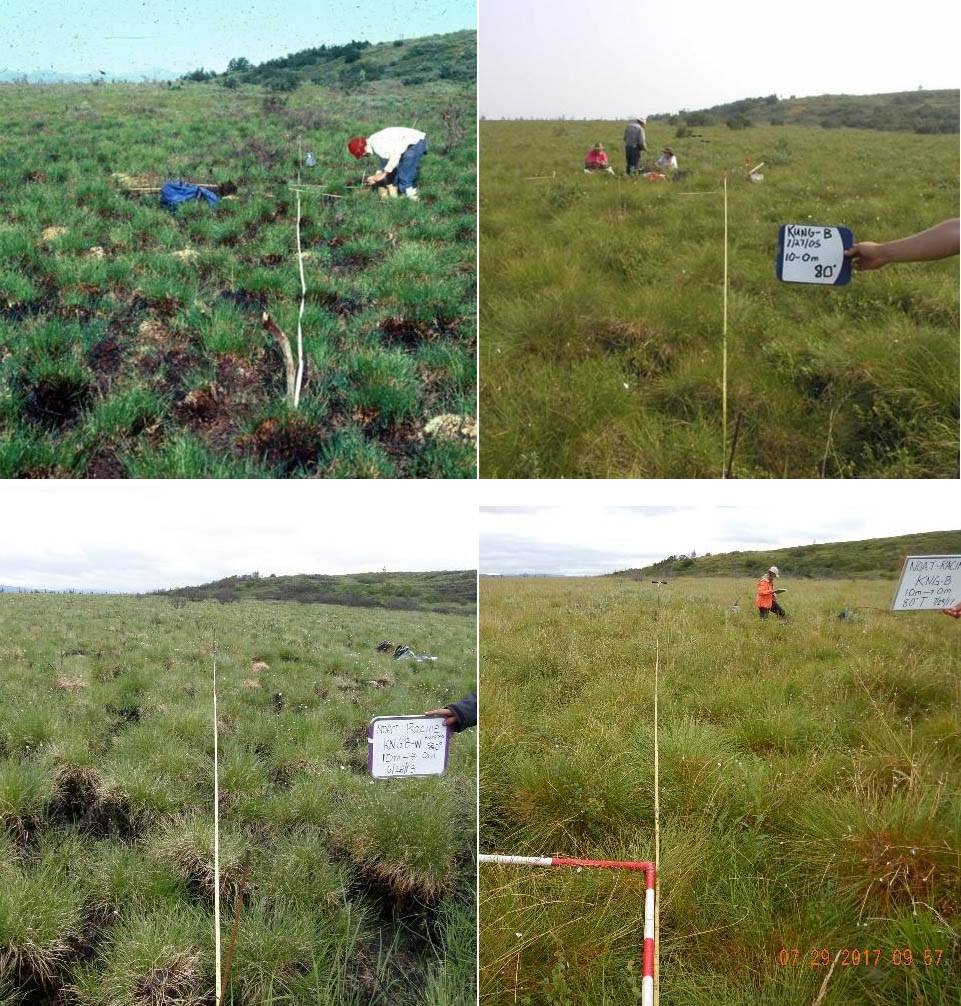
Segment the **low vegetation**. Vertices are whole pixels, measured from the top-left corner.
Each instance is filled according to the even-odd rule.
[[[446,776],[375,782],[368,777],[366,727],[372,716],[426,711],[458,699],[474,687],[474,617],[254,601],[176,605],[160,597],[0,595],[5,627],[0,669],[0,1002],[30,1006],[165,1006],[213,1003],[212,671],[217,660],[220,751],[221,892],[224,952],[238,895],[244,903],[226,1003],[236,1006],[399,1006],[429,1003],[467,1006],[475,1001],[474,878],[475,741],[472,730],[453,738]],[[428,664],[396,660],[375,648],[386,637],[438,657]]]
[[[662,1006],[809,1006],[816,1001],[854,1006],[926,1005],[953,1002],[961,979],[961,795],[955,782],[961,769],[961,698],[956,671],[959,625],[938,613],[888,614],[892,584],[876,580],[790,581],[787,622],[761,621],[751,609],[755,578],[687,579],[665,588],[616,578],[481,580],[481,687],[485,705],[480,821],[482,852],[635,860],[655,857],[653,692],[658,669],[660,809],[659,982]],[[644,879],[629,874],[481,866],[481,994],[484,1006],[640,1003]]]
[[[959,130],[959,92],[955,90],[919,90],[915,91],[868,95],[826,95],[798,98],[794,96],[787,98],[774,94],[763,97],[747,98],[701,110],[684,110],[675,115],[654,115],[650,120],[674,126],[683,131],[708,125],[724,125],[736,129],[762,125],[801,125],[825,128],[870,129],[883,131],[928,134],[936,133],[957,134]]]
[[[20,477],[470,477],[475,471],[475,276],[476,160],[474,83],[460,75],[405,83],[399,78],[310,81],[286,95],[232,72],[228,88],[218,78],[155,84],[0,86],[0,125],[7,140],[0,157],[0,476]],[[364,167],[347,152],[346,138],[392,125],[413,125],[428,133],[429,150],[421,166],[420,202],[380,198],[361,183]],[[298,217],[306,292],[303,296],[304,383],[298,409],[288,403],[281,332],[296,347],[302,292],[297,245]],[[215,208],[195,202],[170,213],[159,204],[159,187],[168,178],[218,185],[225,196]],[[473,50],[473,32],[429,43],[446,51]]]
[[[961,555],[961,531],[947,531],[916,534],[851,542],[824,543],[769,550],[762,552],[738,551],[720,554],[671,556],[647,567],[619,571],[612,576],[642,580],[662,576],[704,576],[743,577],[760,576],[772,563],[792,578],[894,578],[900,575],[904,558],[909,555]]]
[[[675,126],[649,122],[647,164],[670,143],[684,175],[676,182],[583,174],[583,152],[601,139],[622,173],[622,122],[481,122],[483,148],[480,265],[483,283],[481,385],[484,431],[480,472],[487,477],[719,477],[724,471],[737,478],[958,477],[958,260],[894,266],[855,275],[849,285],[836,288],[780,283],[775,274],[777,231],[785,223],[844,225],[862,240],[891,240],[958,215],[957,137],[787,125],[732,130],[723,125],[704,126],[677,138]],[[724,437],[724,172],[728,179],[727,429]],[[748,167],[762,164],[763,182],[748,182]],[[910,167],[891,149],[911,151]]]
[[[372,573],[332,575],[262,576],[258,573],[230,577],[207,584],[158,592],[174,599],[197,600],[211,599],[227,603],[244,600],[287,601],[368,607],[473,614],[476,609],[476,573],[472,571],[442,571],[435,572]]]

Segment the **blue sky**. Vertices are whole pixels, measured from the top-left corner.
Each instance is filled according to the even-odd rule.
[[[0,4],[0,71],[29,72],[43,70],[78,73],[129,75],[133,80],[158,68],[183,73],[199,67],[222,72],[230,58],[243,56],[256,63],[322,44],[342,44],[353,39],[380,42],[476,27],[475,0],[415,0],[411,2],[352,3],[339,0],[285,0],[282,4],[265,0],[193,0],[187,3],[158,0],[27,0],[19,4],[6,0]]]
[[[479,0],[479,113],[488,117],[577,118],[619,119],[707,107],[751,96],[803,97],[831,93],[864,94],[959,87],[958,39],[961,34],[961,7],[956,0],[915,0],[911,3],[850,4],[836,0],[807,0],[803,3],[724,4],[713,0],[687,0],[683,3],[645,3],[634,0],[608,0],[598,5],[575,0]]]

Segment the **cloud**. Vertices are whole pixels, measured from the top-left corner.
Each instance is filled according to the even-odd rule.
[[[482,507],[480,571],[487,574],[537,573],[559,575],[600,575],[621,569],[644,566],[672,555],[769,550],[824,542],[862,540],[943,529],[947,523],[941,518],[954,490],[950,487],[932,487],[925,508],[908,505],[916,492],[899,484],[884,487],[884,506],[878,506],[878,487],[819,489],[815,500],[805,491],[786,494],[765,484],[763,491],[770,493],[771,502],[746,506],[689,505],[640,507],[592,505],[584,497],[609,492],[603,487],[579,491],[578,505],[567,507],[531,506]]]
[[[5,519],[0,530],[0,552],[4,557],[0,581],[12,586],[99,589],[138,591],[201,583],[233,574],[254,572],[282,574],[477,568],[476,500],[471,483],[462,481],[389,483],[266,480],[254,481],[75,482],[60,480],[34,483],[6,482],[0,490]]]

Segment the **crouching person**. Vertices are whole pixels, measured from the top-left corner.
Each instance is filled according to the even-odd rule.
[[[352,137],[348,143],[349,152],[357,159],[366,156],[375,156],[380,162],[380,169],[365,179],[366,184],[373,186],[385,186],[390,195],[400,195],[415,200],[419,197],[416,186],[420,160],[427,151],[427,136],[421,131],[404,127],[388,127],[367,137]]]

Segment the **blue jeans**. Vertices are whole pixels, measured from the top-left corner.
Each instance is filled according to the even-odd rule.
[[[395,172],[395,180],[400,194],[404,194],[408,188],[415,188],[420,160],[427,151],[426,137],[406,149],[402,154]]]

